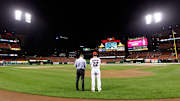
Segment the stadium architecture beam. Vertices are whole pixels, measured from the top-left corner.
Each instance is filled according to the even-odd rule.
[[[149,14],[145,16],[145,20],[147,25],[154,23],[158,23],[161,22],[163,17],[162,18],[162,13],[161,12],[157,12],[153,14]],[[176,40],[175,42],[176,37],[175,39],[175,33],[172,27],[172,31],[174,43],[174,48],[176,56],[176,59],[178,59],[177,51],[176,44]]]

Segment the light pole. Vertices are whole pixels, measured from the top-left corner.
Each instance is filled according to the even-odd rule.
[[[23,33],[27,31],[29,29],[29,25],[30,27],[32,22],[32,17],[31,13],[25,11],[26,10],[24,10],[17,9],[13,10],[13,18],[10,23],[12,23],[8,25],[12,27],[11,30],[14,32],[18,32],[19,34],[19,32]]]
[[[14,15],[13,16],[15,21],[13,21],[14,23],[12,29],[14,29],[15,33],[17,31],[19,33],[25,33],[23,32],[28,33],[28,31],[29,27],[28,27],[32,22],[32,15],[28,12],[27,12],[24,10],[17,9],[15,10],[14,11]],[[24,47],[24,43],[25,41],[23,37],[21,40],[23,43],[22,47]],[[26,55],[25,52],[24,54]]]
[[[175,48],[176,59],[178,59],[177,49],[176,46],[175,37],[175,33],[173,29],[172,30],[173,37],[174,43],[174,50]]]

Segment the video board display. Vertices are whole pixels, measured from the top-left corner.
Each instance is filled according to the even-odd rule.
[[[118,40],[114,40],[116,39],[113,37],[111,38],[107,38],[107,40],[101,40],[102,43],[101,44],[98,49],[100,53],[101,52],[105,52],[116,51],[125,51],[125,45],[120,42],[122,41]]]
[[[148,50],[148,46],[147,48],[148,45],[147,38],[144,38],[140,39],[132,40],[128,41],[128,51],[139,51]]]
[[[105,43],[105,48],[108,49],[117,49],[117,42],[107,42],[109,43]]]
[[[125,51],[125,47],[122,43],[118,42],[109,42],[102,44],[102,48],[100,45],[99,50],[99,52],[103,52],[114,51]]]

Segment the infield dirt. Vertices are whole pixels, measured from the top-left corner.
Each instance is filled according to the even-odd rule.
[[[153,68],[153,66],[147,66],[143,68],[136,68],[125,70],[101,70],[101,77],[104,78],[124,78],[137,77],[152,76],[153,74],[152,72],[138,71],[145,68]],[[57,69],[53,67],[63,67],[64,66],[56,66],[52,67],[54,66],[35,66],[33,67],[19,67],[17,68],[30,69],[38,69],[51,70],[55,70],[70,71],[75,72],[75,70],[73,69]],[[84,72],[87,74],[84,74],[88,77],[92,76],[91,75],[91,72],[89,71]]]

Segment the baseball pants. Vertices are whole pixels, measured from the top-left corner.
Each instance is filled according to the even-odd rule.
[[[101,91],[101,74],[100,69],[92,69],[91,72],[91,90],[94,91],[95,91],[95,80],[97,77],[97,85],[98,91]]]
[[[76,90],[79,90],[79,80],[81,76],[82,88],[83,92],[84,90],[84,82],[85,70],[83,69],[77,69],[76,76]]]

